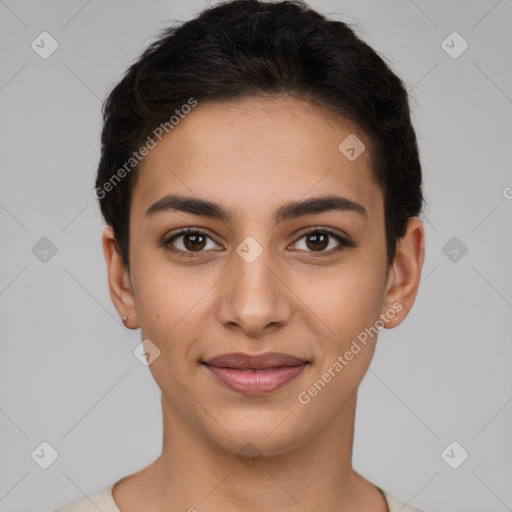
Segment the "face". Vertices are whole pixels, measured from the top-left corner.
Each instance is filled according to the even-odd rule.
[[[248,441],[267,454],[282,453],[313,438],[343,413],[345,404],[353,398],[370,363],[376,342],[376,327],[397,325],[412,304],[413,292],[406,297],[395,284],[396,272],[387,273],[383,194],[371,178],[367,138],[347,122],[332,119],[309,105],[288,97],[197,105],[144,159],[130,205],[130,299],[113,299],[122,315],[129,314],[139,322],[148,351],[161,351],[148,368],[162,392],[164,409],[213,444],[235,453]],[[247,370],[213,370],[203,363],[225,353],[263,354],[275,351],[299,358],[302,363],[260,373],[259,388]],[[350,135],[356,135],[367,147],[355,160],[347,158],[338,147]],[[162,200],[170,195],[195,199],[197,203]],[[199,199],[218,206],[200,204]]]

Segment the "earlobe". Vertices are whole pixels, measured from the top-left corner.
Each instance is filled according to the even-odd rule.
[[[115,235],[112,226],[107,225],[104,229],[102,236],[102,242],[107,271],[109,291],[112,301],[123,321],[125,326],[131,328],[138,328],[136,327],[131,327],[131,324],[137,323],[137,317],[133,292],[128,272],[123,262],[115,239]]]
[[[423,225],[418,217],[409,218],[406,235],[397,242],[397,247],[394,261],[389,273],[381,315],[385,327],[390,329],[400,324],[405,318],[414,304],[421,276],[421,272],[424,260],[424,248],[425,238]]]

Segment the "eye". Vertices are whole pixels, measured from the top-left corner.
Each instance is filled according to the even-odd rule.
[[[300,250],[311,252],[313,257],[326,256],[340,251],[347,247],[354,247],[354,244],[337,233],[328,229],[316,228],[303,234],[294,245],[300,245],[299,242],[304,239],[303,247],[299,247]],[[329,251],[325,249],[330,248]]]
[[[198,257],[209,249],[212,250],[219,250],[219,245],[215,243],[211,236],[197,229],[191,228],[186,228],[163,240],[161,244],[164,248],[180,256],[189,257]],[[332,254],[340,251],[347,247],[355,247],[355,244],[342,236],[338,233],[328,229],[316,227],[304,233],[300,237],[291,247],[302,244],[298,243],[304,239],[303,247],[298,247],[298,249],[311,253],[310,255],[314,257],[328,256]],[[297,250],[297,246],[295,248],[291,250]],[[210,241],[210,247],[207,246]]]
[[[162,244],[166,249],[178,254],[180,256],[194,257],[194,253],[199,253],[204,252],[205,249],[218,249],[219,246],[216,244],[210,236],[203,232],[195,229],[188,228],[182,230],[163,241]],[[212,241],[212,247],[208,247],[208,241]]]

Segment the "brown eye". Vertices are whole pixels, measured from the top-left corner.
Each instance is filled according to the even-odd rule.
[[[196,253],[199,257],[203,253],[207,252],[207,249],[218,249],[219,247],[210,236],[200,231],[192,229],[185,229],[162,241],[162,246],[168,250],[182,256],[194,256]],[[208,243],[212,244],[208,247]]]
[[[315,251],[320,250],[324,250],[328,246],[329,240],[329,236],[324,233],[320,232],[314,232],[306,235],[306,243],[309,248]]]
[[[206,237],[201,234],[197,233],[193,233],[191,234],[187,234],[183,235],[183,244],[187,250],[194,251],[201,250],[205,247],[206,243]]]
[[[319,229],[317,228],[303,234],[295,243],[296,248],[304,251],[314,257],[328,256],[343,250],[348,247],[355,247],[354,243],[344,238],[337,233],[326,229]],[[304,247],[299,247],[302,243]]]

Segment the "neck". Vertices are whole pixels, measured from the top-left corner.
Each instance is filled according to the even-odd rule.
[[[322,510],[326,512],[341,512],[371,510],[381,512],[388,511],[384,498],[373,485],[352,469],[352,449],[357,395],[353,395],[330,424],[313,438],[281,453],[262,456],[250,442],[245,445],[245,451],[234,453],[216,443],[202,431],[191,426],[183,417],[175,413],[174,407],[162,397],[164,432],[162,453],[158,459],[135,476],[131,493],[118,488],[113,495],[122,512],[144,508],[148,512],[159,510],[226,512],[245,510],[253,512],[262,512],[270,510],[296,511],[303,510]],[[268,435],[277,435],[277,431]]]

